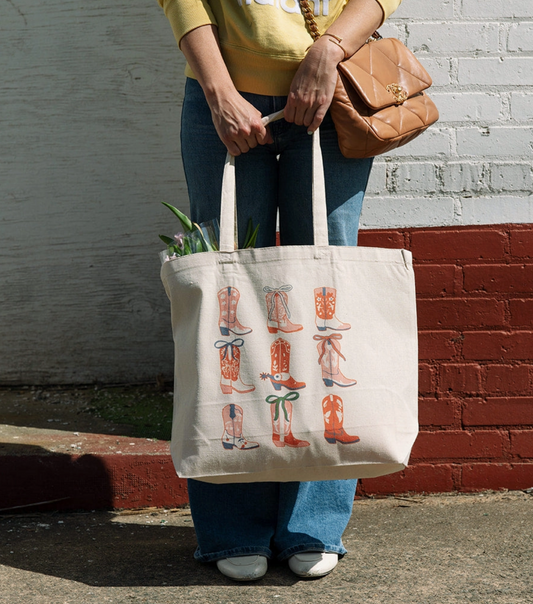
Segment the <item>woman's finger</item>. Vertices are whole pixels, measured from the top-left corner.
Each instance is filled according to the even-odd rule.
[[[308,133],[312,134],[320,127],[327,112],[328,106],[322,104],[316,111],[310,123],[307,128]]]
[[[306,103],[300,102],[296,104],[295,112],[295,116],[294,123],[298,125],[305,125],[306,117],[307,114],[311,108]]]
[[[304,115],[303,125],[304,124],[309,130],[309,128],[314,121],[317,111],[321,108],[319,107],[321,106],[317,105],[307,109]]]
[[[246,139],[242,138],[238,138],[234,141],[238,148],[240,152],[241,153],[245,153],[250,150],[250,147]]]
[[[284,118],[286,122],[292,123],[294,122],[295,114],[295,109],[293,105],[288,101],[284,109]]]
[[[237,145],[237,144],[232,141],[229,141],[224,143],[226,147],[229,154],[235,157],[239,156],[241,153],[240,149]]]
[[[250,149],[257,147],[258,143],[257,135],[253,135],[253,136],[246,137],[245,141]]]
[[[269,127],[267,126],[263,135],[259,134],[258,133],[257,138],[258,144],[262,145],[267,144],[272,144],[273,140],[271,132]]]

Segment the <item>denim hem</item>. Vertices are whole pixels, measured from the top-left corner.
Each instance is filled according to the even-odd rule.
[[[213,562],[222,559],[241,556],[254,555],[262,555],[268,558],[272,558],[272,551],[268,548],[260,546],[245,546],[224,550],[207,554],[203,554],[200,552],[200,548],[197,548],[194,554],[195,559],[202,562]]]
[[[279,561],[283,561],[298,553],[307,552],[313,552],[336,553],[340,556],[344,556],[348,551],[342,546],[331,546],[324,544],[320,544],[314,543],[303,544],[291,547],[286,549],[276,556]]]

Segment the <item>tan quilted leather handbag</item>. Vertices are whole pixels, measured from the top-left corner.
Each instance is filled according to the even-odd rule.
[[[389,151],[410,142],[438,120],[439,114],[435,105],[424,91],[432,85],[431,77],[409,49],[395,38],[383,38],[375,31],[372,38],[352,56],[339,63],[337,84],[330,110],[337,131],[340,150],[345,157],[352,158],[372,157]],[[302,11],[315,41],[320,36],[316,22],[306,0],[301,0]],[[332,36],[332,40],[342,47],[339,38]]]

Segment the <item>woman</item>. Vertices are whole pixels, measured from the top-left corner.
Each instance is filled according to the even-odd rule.
[[[187,60],[187,79],[182,115],[181,144],[193,220],[200,223],[219,217],[222,174],[226,152],[239,157],[236,161],[239,239],[242,244],[249,216],[260,225],[257,247],[274,245],[278,211],[281,245],[304,245],[313,244],[311,204],[311,136],[319,125],[326,183],[329,238],[332,245],[356,245],[359,219],[372,159],[345,159],[339,151],[335,129],[328,111],[334,92],[338,63],[358,50],[375,30],[398,6],[402,0],[315,0],[313,8],[321,36],[314,44],[297,0],[158,0],[170,21],[178,43]],[[292,572],[303,577],[319,577],[331,572],[345,551],[341,538],[351,515],[356,480],[291,483],[260,483],[215,485],[189,479],[189,497],[198,540],[197,559],[206,562],[215,561],[221,573],[236,580],[255,580],[267,573],[267,558],[287,559]],[[284,119],[265,128],[260,117],[284,109]]]

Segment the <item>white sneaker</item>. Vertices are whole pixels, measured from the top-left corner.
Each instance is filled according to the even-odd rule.
[[[218,560],[216,563],[219,570],[222,574],[236,581],[253,581],[261,578],[267,573],[267,557],[260,555],[251,555],[247,556],[234,557]]]
[[[303,552],[294,555],[288,560],[289,568],[297,575],[303,577],[321,577],[326,575],[332,571],[336,566],[338,562],[338,554],[334,553],[316,552]]]

